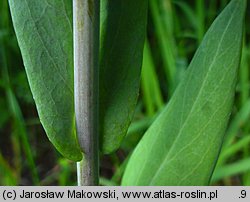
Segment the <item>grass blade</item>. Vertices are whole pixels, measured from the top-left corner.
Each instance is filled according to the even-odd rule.
[[[217,170],[214,174],[211,180],[211,183],[214,183],[224,178],[229,177],[240,174],[246,172],[250,170],[250,158],[246,158],[248,159],[244,159],[232,164],[223,166],[217,169]]]

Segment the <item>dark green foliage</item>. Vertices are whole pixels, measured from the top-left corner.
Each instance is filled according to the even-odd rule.
[[[100,125],[102,149],[104,153],[109,153],[118,149],[125,135],[132,120],[139,92],[140,77],[141,71],[143,49],[144,41],[145,41],[147,12],[147,0],[102,0],[101,16],[101,40],[100,63]]]

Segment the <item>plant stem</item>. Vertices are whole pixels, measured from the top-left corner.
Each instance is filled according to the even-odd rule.
[[[99,41],[99,17],[100,5],[99,0],[73,0],[74,43],[74,81],[75,103],[76,127],[79,143],[84,154],[84,157],[82,161],[77,163],[78,185],[83,186],[98,185],[99,169],[99,159],[98,155],[99,151],[98,146],[98,83],[98,63]]]

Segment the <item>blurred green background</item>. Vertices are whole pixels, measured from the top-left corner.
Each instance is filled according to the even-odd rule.
[[[145,44],[140,96],[133,121],[119,151],[113,154],[101,157],[101,174],[100,185],[119,185],[128,158],[141,137],[168,101],[178,83],[182,78],[187,67],[204,34],[218,14],[229,1],[225,0],[149,0],[149,11],[147,40]],[[53,147],[48,140],[38,118],[37,113],[27,81],[20,52],[12,26],[7,0],[1,0],[0,5],[0,185],[76,185],[76,167],[74,163],[63,158]],[[240,68],[235,103],[220,157],[211,182],[212,185],[250,185],[250,72],[250,27],[246,26],[244,33],[244,39],[241,66]],[[248,6],[246,25],[250,24],[250,11]]]

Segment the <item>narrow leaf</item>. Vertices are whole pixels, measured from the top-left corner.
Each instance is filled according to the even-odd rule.
[[[76,137],[75,129],[74,106],[73,83],[73,62],[72,19],[72,1],[66,0],[56,0],[52,1],[42,0],[37,1],[31,0],[9,0],[9,3],[14,26],[18,40],[31,89],[37,108],[41,122],[50,140],[61,153],[68,158],[76,161],[81,160],[82,156]]]
[[[123,185],[208,185],[216,162],[231,111],[234,98],[237,73],[239,65],[241,53],[243,18],[246,5],[246,1],[232,0],[231,2],[214,22],[205,36],[201,45],[197,51],[186,73],[185,77],[181,82],[171,100],[162,113],[156,120],[144,136],[132,155],[127,167],[123,180]]]
[[[100,129],[102,137],[102,149],[104,153],[109,153],[117,149],[126,133],[133,116],[139,90],[143,48],[145,39],[147,16],[147,0],[101,0],[101,39],[100,62]]]
[[[213,176],[212,175],[211,183],[214,183],[222,179],[227,177],[231,177],[237,175],[248,172],[250,171],[250,158],[245,158],[247,159],[240,160],[236,162],[231,164],[225,165],[217,169]]]

